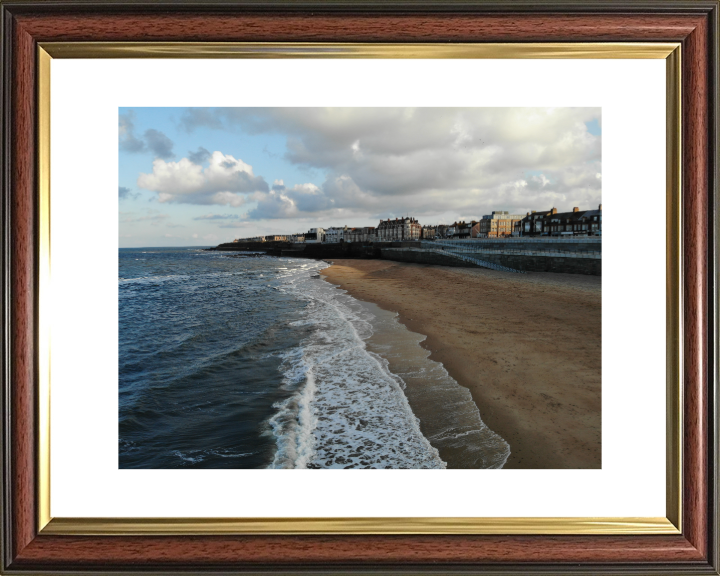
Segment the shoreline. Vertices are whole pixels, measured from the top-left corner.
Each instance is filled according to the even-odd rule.
[[[372,335],[364,339],[365,349],[379,361],[392,375],[393,379],[400,378],[403,383],[400,392],[408,403],[414,417],[418,419],[421,431],[425,438],[438,453],[447,468],[460,469],[502,468],[509,456],[509,447],[505,441],[492,431],[482,422],[476,404],[467,388],[460,385],[449,374],[442,364],[429,358],[430,353],[421,344],[426,336],[410,330],[399,321],[396,313],[384,310],[372,302],[358,300],[344,293],[372,316]]]
[[[600,426],[601,422],[600,369],[601,365],[601,281],[599,277],[546,273],[520,275],[477,268],[457,268],[376,260],[352,260],[326,262],[331,265],[320,272],[326,281],[339,287],[358,300],[374,303],[382,309],[398,314],[398,321],[411,331],[427,336],[420,345],[431,353],[429,358],[443,365],[452,378],[469,390],[486,425],[510,444],[511,454],[504,468],[601,468]]]

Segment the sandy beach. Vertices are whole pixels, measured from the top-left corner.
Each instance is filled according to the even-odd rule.
[[[410,330],[428,336],[422,345],[431,352],[430,358],[442,363],[455,381],[469,389],[485,423],[510,444],[511,454],[504,468],[601,468],[601,277],[545,273],[514,274],[477,268],[458,268],[402,263],[380,260],[339,260],[321,273],[357,299],[372,302],[384,309],[398,313],[400,321]]]

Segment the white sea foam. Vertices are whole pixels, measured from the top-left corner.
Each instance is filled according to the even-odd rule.
[[[363,304],[375,308],[374,334],[367,342],[368,349],[406,384],[404,391],[422,424],[422,429],[427,439],[447,457],[450,466],[460,468],[502,468],[510,455],[510,447],[504,439],[488,428],[482,419],[480,411],[468,389],[458,384],[448,373],[442,364],[429,359],[430,352],[419,345],[426,337],[409,331],[406,327],[398,322],[396,314],[378,309],[374,305]]]
[[[284,386],[300,386],[290,398],[276,405],[277,412],[269,421],[270,428],[277,439],[278,449],[271,468],[441,468],[445,466],[437,451],[423,435],[404,393],[402,380],[389,371],[386,364],[366,349],[365,340],[372,334],[371,317],[357,301],[312,274],[328,266],[325,262],[310,262],[284,274],[281,279],[282,285],[307,302],[303,319],[294,324],[310,327],[310,334],[298,347],[283,357]]]

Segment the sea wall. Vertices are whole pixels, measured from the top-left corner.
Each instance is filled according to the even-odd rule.
[[[402,262],[408,262],[421,264],[438,265],[456,267],[478,267],[477,265],[452,256],[451,254],[444,254],[436,252],[416,249],[407,250],[394,248],[386,248],[381,250],[381,256],[383,259]]]
[[[349,258],[381,258],[381,247],[392,247],[396,248],[418,246],[417,242],[407,242],[361,243],[357,242],[349,243],[301,243],[279,242],[237,242],[222,244],[210,250],[219,251],[241,252],[245,251],[264,252],[270,255],[318,259]]]
[[[541,250],[572,252],[602,252],[602,242],[601,237],[579,237],[567,239],[560,237],[549,238],[545,237],[537,238],[519,237],[517,238],[487,239],[474,239],[470,241],[465,241],[464,244],[473,246],[483,250],[487,249],[492,250],[534,251]],[[436,241],[435,244],[442,245],[453,241]]]
[[[587,258],[566,256],[560,257],[552,255],[547,256],[538,254],[530,255],[499,254],[495,255],[483,254],[482,258],[491,262],[519,270],[537,272],[549,272],[592,275],[601,276],[602,262],[601,258]]]
[[[600,258],[566,255],[561,256],[553,255],[543,255],[537,252],[530,254],[507,254],[486,252],[477,255],[477,258],[517,270],[529,272],[547,272],[594,275],[601,276],[602,262]],[[386,260],[461,267],[478,267],[476,265],[456,257],[449,253],[445,254],[430,250],[386,248],[381,250],[381,257]]]

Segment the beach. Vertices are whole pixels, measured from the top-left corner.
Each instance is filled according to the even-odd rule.
[[[427,336],[421,345],[431,352],[430,359],[442,363],[452,378],[469,390],[486,425],[510,445],[511,454],[504,467],[531,469],[601,468],[601,276],[542,273],[517,274],[478,268],[458,268],[393,262],[384,260],[337,260],[322,272],[326,280],[345,290],[356,299],[373,303],[385,310],[398,313],[400,322],[411,331]]]

